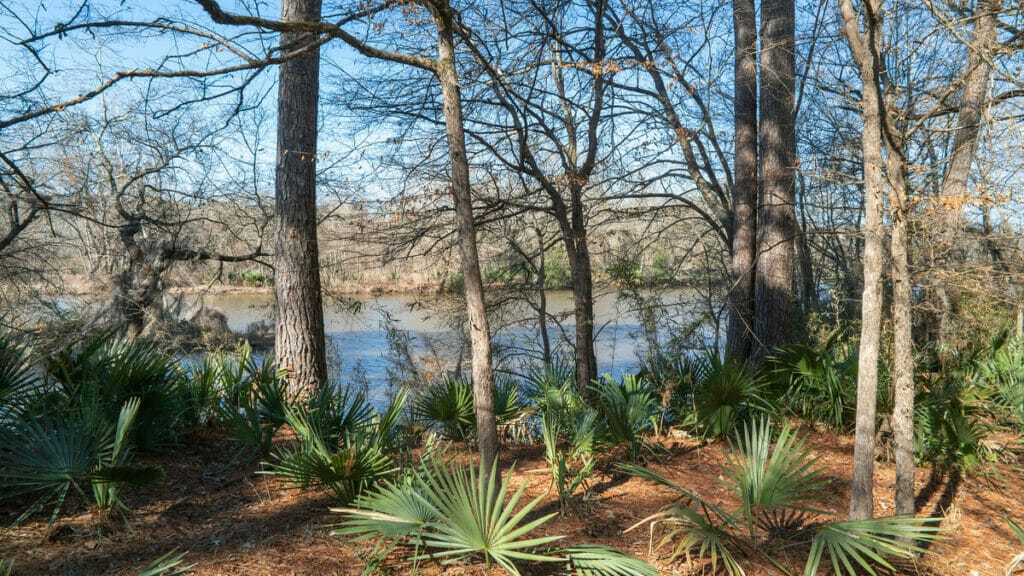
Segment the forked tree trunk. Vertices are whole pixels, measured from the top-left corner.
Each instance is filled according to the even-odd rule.
[[[733,284],[729,293],[730,310],[727,343],[729,353],[738,359],[745,360],[749,357],[753,340],[755,283],[757,199],[758,125],[757,120],[757,33],[754,0],[733,0],[735,45],[734,76],[734,124],[735,132],[734,185],[732,192],[732,270]]]
[[[287,370],[290,391],[300,396],[310,395],[327,380],[325,341],[317,237],[316,192],[317,123],[319,80],[319,49],[314,47],[301,56],[283,62],[279,69],[279,80],[275,201],[277,222],[275,248],[275,295],[277,310],[275,350],[278,365]],[[282,21],[319,21],[321,0],[283,0]],[[291,46],[307,40],[301,34],[281,33],[281,46]]]
[[[447,2],[438,2],[433,13],[438,31],[438,59],[436,72],[440,82],[451,168],[452,193],[464,281],[465,300],[471,341],[474,405],[476,417],[478,447],[485,472],[488,475],[497,457],[499,447],[493,399],[494,380],[491,353],[491,341],[480,268],[472,204],[468,158],[466,149],[461,96],[455,63],[453,16]]]
[[[751,359],[756,365],[777,348],[791,341],[794,300],[794,243],[796,232],[794,180],[796,155],[795,124],[795,9],[793,0],[764,0],[761,5],[761,58],[760,123],[761,199],[757,217],[758,253],[755,274],[755,337]]]
[[[876,56],[880,26],[878,20],[879,0],[865,0],[865,20],[868,31],[862,34],[852,0],[839,0],[845,34],[862,79],[862,116],[863,122],[862,147],[864,202],[865,213],[862,228],[864,236],[863,269],[862,319],[858,367],[855,445],[851,487],[850,520],[869,519],[873,514],[873,484],[878,367],[882,308],[882,281],[884,248],[883,198],[885,165],[882,154],[882,104],[879,86],[880,64]]]

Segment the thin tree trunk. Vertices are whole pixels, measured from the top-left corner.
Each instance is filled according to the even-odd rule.
[[[473,213],[468,159],[466,148],[461,96],[455,63],[453,16],[448,2],[437,2],[434,16],[438,31],[438,56],[437,75],[440,81],[451,169],[452,193],[464,281],[465,300],[471,340],[474,405],[476,417],[478,447],[485,474],[489,474],[498,456],[499,445],[493,399],[494,380],[491,353],[491,338],[486,310]]]
[[[892,228],[890,247],[892,262],[893,300],[893,372],[892,381],[894,402],[892,421],[895,461],[895,511],[897,515],[914,515],[915,488],[914,484],[915,468],[913,451],[914,443],[914,370],[912,324],[912,280],[909,268],[909,242],[906,210],[907,190],[902,155],[890,151],[888,157],[889,179],[892,190],[891,202]]]
[[[317,238],[316,193],[317,123],[319,81],[319,49],[313,48],[306,53],[281,64],[279,70],[277,153],[275,190],[277,226],[275,248],[275,294],[277,310],[275,349],[278,365],[287,370],[290,391],[300,396],[310,395],[327,380],[323,314]],[[282,21],[319,21],[321,0],[283,0]],[[281,46],[291,46],[307,40],[301,34],[281,33]]]
[[[731,309],[727,337],[728,353],[743,361],[749,357],[753,340],[756,248],[758,134],[757,111],[757,27],[753,0],[734,0],[733,6],[735,43],[734,82],[734,114],[735,136],[734,183],[732,193],[732,263],[733,285],[729,295]]]
[[[538,240],[539,259],[536,284],[538,297],[538,304],[537,308],[539,333],[542,344],[542,358],[545,365],[551,364],[552,356],[550,337],[548,333],[547,320],[547,306],[545,286],[546,281],[545,256],[546,247],[543,234],[539,227],[534,229]]]
[[[758,257],[755,273],[755,338],[751,359],[757,364],[777,348],[791,341],[794,300],[794,243],[796,232],[794,178],[796,153],[795,126],[795,9],[793,0],[765,0],[761,5],[761,85],[760,96],[761,112],[759,129],[761,170],[760,190],[762,199],[758,211]]]
[[[573,215],[571,239],[572,249],[568,251],[571,269],[571,280],[573,292],[575,327],[575,361],[577,389],[584,398],[589,398],[591,383],[598,377],[596,355],[594,345],[594,310],[592,269],[582,207],[581,191],[572,190],[572,211]]]
[[[854,59],[860,69],[863,96],[862,107],[863,130],[862,137],[864,204],[864,250],[863,254],[864,282],[861,307],[862,321],[858,365],[857,400],[855,445],[851,487],[850,520],[869,519],[873,514],[873,486],[878,368],[882,307],[882,288],[884,228],[883,215],[884,162],[882,154],[882,105],[879,87],[880,67],[876,48],[880,31],[878,21],[878,0],[865,0],[867,32],[862,35],[852,0],[841,0],[840,5],[845,33]]]

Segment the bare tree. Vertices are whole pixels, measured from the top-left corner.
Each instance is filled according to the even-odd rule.
[[[491,94],[501,113],[476,119],[475,139],[500,165],[529,180],[543,200],[530,199],[523,201],[550,214],[556,223],[568,257],[574,308],[576,385],[581,394],[588,395],[591,383],[597,376],[597,361],[594,349],[594,285],[588,220],[589,196],[599,191],[593,180],[603,158],[604,117],[609,86],[606,77],[614,73],[608,62],[604,0],[577,5],[502,4],[503,20],[516,28],[496,31],[480,24],[493,37],[484,37],[481,32],[463,28],[463,36],[487,80],[485,92]],[[520,49],[506,52],[499,58],[496,52],[512,36]],[[482,134],[501,133],[512,135],[506,139],[485,139]]]

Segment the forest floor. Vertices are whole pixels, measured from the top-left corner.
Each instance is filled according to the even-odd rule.
[[[125,495],[133,510],[130,527],[97,521],[80,503],[71,502],[54,525],[43,514],[18,527],[0,533],[0,558],[15,561],[14,575],[135,575],[149,562],[173,550],[185,551],[196,575],[358,575],[364,568],[368,543],[352,543],[329,533],[341,516],[328,509],[334,504],[328,492],[288,489],[278,479],[259,473],[260,465],[237,462],[237,445],[212,431],[186,441],[176,453],[161,458],[139,457],[139,461],[161,464],[167,476],[164,485]],[[945,538],[916,563],[899,565],[899,574],[997,576],[1022,548],[1004,519],[1024,520],[1024,469],[1000,462],[985,472],[956,482],[930,476],[928,469],[918,469],[917,482],[919,516],[942,516]],[[672,501],[674,492],[624,474],[597,472],[593,479],[595,498],[587,510],[559,517],[538,529],[540,534],[564,534],[566,543],[604,544],[624,549],[652,563],[665,574],[693,573],[682,558],[671,562],[668,549],[649,551],[650,533],[646,525],[626,533],[627,529]],[[725,443],[701,444],[691,440],[664,440],[668,455],[647,464],[654,470],[717,504],[730,502],[731,495],[720,482]],[[803,434],[829,480],[817,507],[839,519],[847,512],[853,438],[805,426]],[[549,490],[549,473],[544,469],[543,446],[508,447],[502,463],[514,463],[513,484],[528,482],[527,496],[544,498],[536,513],[559,511],[556,495]],[[892,514],[894,476],[892,463],[881,461],[876,470],[876,515]],[[480,566],[431,567],[428,562],[425,574],[490,574]],[[762,561],[745,563],[748,574],[780,574]],[[8,501],[0,511],[0,523],[8,524],[16,518],[18,506]],[[407,574],[411,568],[397,561],[379,573]]]

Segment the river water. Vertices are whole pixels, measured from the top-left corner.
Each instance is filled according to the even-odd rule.
[[[351,379],[366,387],[372,399],[379,400],[386,393],[389,375],[408,369],[409,356],[435,373],[451,370],[459,364],[462,349],[462,367],[468,371],[469,362],[460,344],[461,340],[449,324],[453,313],[444,310],[457,309],[458,303],[414,295],[390,294],[325,305],[325,328],[335,378],[342,380]],[[639,362],[639,326],[636,314],[612,292],[595,297],[596,337],[595,347],[600,371],[618,378],[623,373],[636,370]],[[511,372],[521,371],[540,355],[540,338],[533,314],[523,305],[509,305],[501,308],[492,321],[499,369]],[[204,296],[205,306],[222,311],[227,317],[229,327],[236,332],[245,332],[250,324],[271,319],[273,299],[269,294],[224,294]],[[553,347],[570,350],[573,333],[572,300],[570,291],[550,291],[546,294],[548,312],[555,317],[549,322],[548,332]],[[395,335],[406,336],[411,355],[397,354],[390,344]]]

